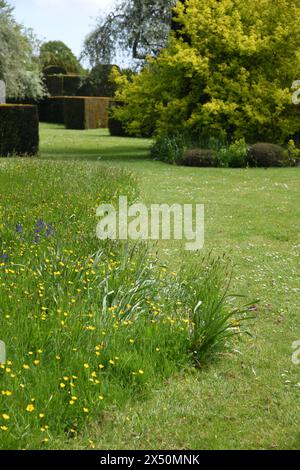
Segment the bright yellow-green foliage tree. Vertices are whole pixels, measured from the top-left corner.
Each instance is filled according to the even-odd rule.
[[[115,110],[116,116],[122,120],[130,133],[143,135],[154,133],[159,135],[176,131],[198,132],[210,135],[226,134],[230,138],[245,138],[249,141],[257,140],[282,141],[300,129],[300,123],[295,116],[295,108],[292,104],[292,82],[300,78],[300,1],[287,0],[187,0],[184,7],[180,1],[176,8],[177,20],[182,26],[181,35],[171,35],[169,44],[156,59],[149,59],[145,69],[129,83],[115,71],[115,79],[119,86],[117,97],[126,104]]]

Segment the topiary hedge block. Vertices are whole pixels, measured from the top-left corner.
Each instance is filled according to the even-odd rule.
[[[45,77],[45,81],[46,87],[50,96],[63,96],[63,75],[48,75],[46,76]]]
[[[7,104],[5,105],[0,105],[0,157],[6,157],[12,155],[28,155],[32,156],[37,154],[39,149],[39,119],[37,107],[29,105],[13,105]]]
[[[82,83],[82,76],[78,75],[67,75],[63,76],[63,96],[77,96],[79,90]]]
[[[39,110],[40,120],[43,122],[58,124],[65,124],[68,129],[88,129],[107,128],[108,126],[109,105],[111,100],[110,98],[76,97],[52,97],[45,100],[39,105]]]
[[[54,97],[63,96],[76,96],[80,87],[82,83],[82,75],[69,75],[57,74],[55,75],[47,75],[45,78],[45,83],[50,96]]]
[[[67,129],[77,129],[81,130],[86,129],[108,128],[108,117],[110,98],[102,97],[94,98],[96,97],[64,97],[64,110],[65,124]]]
[[[85,124],[85,98],[78,98],[74,99],[70,98],[64,98],[64,119],[65,125],[67,129],[83,130],[86,129]]]
[[[39,113],[40,121],[48,123],[59,124],[64,124],[64,97],[52,97],[45,100],[39,104]]]

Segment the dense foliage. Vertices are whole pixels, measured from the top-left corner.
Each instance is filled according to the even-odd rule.
[[[47,70],[47,68],[57,67],[61,67],[66,73],[75,73],[75,74],[83,72],[82,66],[70,48],[66,44],[61,41],[50,41],[43,44],[40,49],[40,54],[39,59],[43,70]]]
[[[5,80],[7,91],[7,97],[16,99],[29,98],[37,99],[44,95],[44,90],[38,62],[34,52],[35,48],[35,38],[31,31],[27,31],[14,20],[13,15],[13,10],[5,0],[0,0],[0,79]]]
[[[187,0],[185,7],[179,2],[176,9],[180,32],[172,35],[169,46],[163,50],[157,58],[151,58],[141,74],[128,83],[115,72],[115,78],[119,86],[118,98],[125,102],[125,107],[116,109],[117,117],[121,118],[132,134],[140,135],[152,133],[163,134],[185,131],[235,139],[245,138],[249,142],[261,140],[266,141],[282,141],[299,130],[298,120],[294,116],[291,101],[291,85],[300,74],[300,25],[298,20],[300,13],[300,5],[290,0],[234,0],[223,0],[219,2],[212,0]]]
[[[113,66],[108,64],[109,65],[98,64],[93,68],[83,82],[82,86],[80,90],[80,95],[83,96],[109,97],[113,97],[115,93],[116,89],[116,85],[110,80],[111,71]]]

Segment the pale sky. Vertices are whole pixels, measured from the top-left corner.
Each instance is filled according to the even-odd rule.
[[[113,8],[116,0],[9,0],[9,3],[15,7],[14,15],[18,22],[24,24],[24,26],[33,28],[40,40],[61,40],[69,46],[78,57],[80,53],[85,36],[91,31],[95,23],[97,17]]]

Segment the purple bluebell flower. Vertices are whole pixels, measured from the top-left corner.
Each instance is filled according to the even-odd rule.
[[[16,224],[16,231],[19,235],[20,234],[23,232],[23,228],[21,224]]]
[[[54,227],[53,229],[52,225],[48,224],[50,225],[47,225],[46,236],[48,238],[54,235]]]
[[[47,227],[47,223],[41,219],[39,219],[36,224],[35,234],[36,233],[40,233]]]

